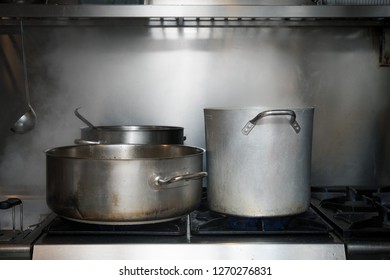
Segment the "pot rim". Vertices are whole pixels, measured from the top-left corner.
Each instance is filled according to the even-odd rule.
[[[96,126],[98,132],[99,130],[104,131],[133,131],[138,132],[138,131],[142,132],[147,131],[163,131],[180,130],[184,130],[184,128],[183,127],[175,126],[170,126],[150,125],[108,125],[104,126]],[[96,130],[92,128],[87,126],[86,126],[79,128],[82,130]]]
[[[107,161],[111,160],[116,161],[123,161],[156,160],[161,160],[176,159],[192,157],[201,155],[205,154],[206,150],[204,148],[192,146],[186,146],[178,144],[84,144],[82,145],[73,145],[50,148],[44,151],[47,157],[56,158],[80,160],[86,160]],[[113,156],[107,157],[80,156],[74,156],[65,154],[64,151],[71,149],[88,149],[85,147],[93,148],[97,148],[105,149],[101,147],[119,147],[122,146],[127,147],[131,147],[134,149],[159,149],[163,147],[173,148],[178,149],[185,149],[191,151],[187,154],[175,156],[163,156],[159,155],[146,157],[117,157]]]
[[[225,111],[235,111],[254,110],[262,111],[269,110],[278,110],[283,109],[296,111],[313,110],[316,108],[310,106],[308,107],[296,107],[276,106],[252,106],[244,107],[246,106],[240,107],[236,107],[232,106],[234,107],[208,107],[204,108],[205,112],[206,110]]]

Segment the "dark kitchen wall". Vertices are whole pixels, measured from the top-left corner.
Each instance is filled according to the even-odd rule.
[[[38,116],[36,128],[28,134],[16,135],[8,130],[12,123],[1,123],[0,172],[0,197],[14,194],[37,196],[44,205],[45,185],[45,149],[70,144],[80,136],[79,128],[84,125],[72,112],[77,107],[81,107],[80,112],[95,125],[146,124],[184,126],[187,139],[185,144],[205,147],[204,136],[203,107],[268,106],[275,108],[315,107],[312,171],[312,185],[320,186],[363,185],[372,186],[389,184],[390,114],[390,68],[379,67],[379,50],[377,33],[373,28],[337,27],[227,27],[223,28],[169,27],[149,27],[138,25],[78,26],[25,26],[28,70],[32,104]],[[10,36],[3,34],[1,38],[2,62],[15,55],[9,66],[5,63],[0,64],[2,114],[9,118],[16,113],[11,111],[16,105],[3,105],[23,100],[23,86],[16,90],[6,79],[12,71],[19,85],[23,82],[20,60],[9,45],[10,40],[20,41],[17,35]]]

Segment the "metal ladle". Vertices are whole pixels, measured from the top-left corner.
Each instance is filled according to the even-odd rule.
[[[30,103],[30,99],[28,83],[27,70],[25,53],[24,40],[23,24],[22,19],[20,24],[21,36],[22,58],[23,62],[24,80],[26,100],[27,101],[28,111],[16,121],[11,130],[12,131],[19,134],[23,134],[28,132],[32,130],[35,126],[36,120],[36,114],[32,107]]]

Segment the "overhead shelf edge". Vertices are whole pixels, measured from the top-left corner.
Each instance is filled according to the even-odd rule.
[[[49,5],[37,4],[29,5],[7,4],[0,4],[0,18],[10,17],[13,18],[17,17],[38,18],[171,18],[274,18],[300,18],[305,19],[309,18],[322,19],[390,19],[390,6],[318,6],[314,5],[302,6],[254,6],[248,5],[244,6],[232,5],[128,5]]]

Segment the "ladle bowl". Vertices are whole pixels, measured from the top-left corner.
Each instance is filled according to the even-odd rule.
[[[27,112],[23,115],[16,121],[11,129],[14,133],[22,134],[26,133],[30,131],[35,127],[36,119],[36,114],[32,107],[29,104],[29,108]]]

